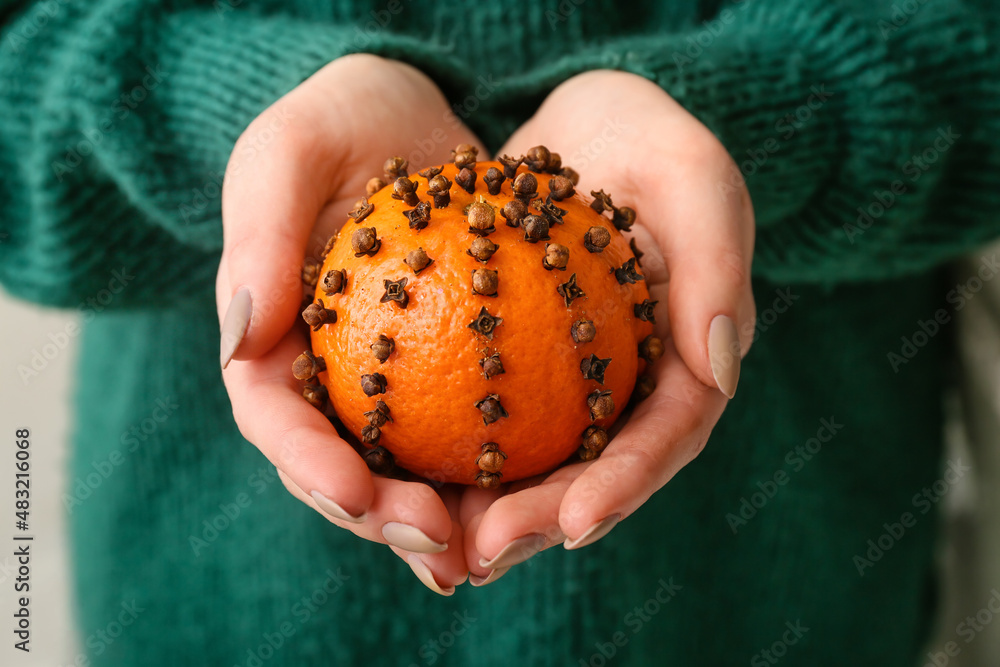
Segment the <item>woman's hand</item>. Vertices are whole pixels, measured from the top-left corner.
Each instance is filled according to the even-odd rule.
[[[292,362],[310,343],[297,325],[302,298],[301,272],[304,255],[317,256],[331,234],[344,223],[353,203],[364,195],[367,178],[382,175],[385,158],[397,154],[410,158],[410,172],[450,160],[450,149],[463,142],[482,147],[477,138],[451,115],[445,98],[428,78],[409,66],[372,56],[356,55],[335,60],[281,99],[254,120],[237,143],[228,164],[223,191],[224,246],[217,281],[217,302],[222,325],[221,362],[236,421],[243,435],[275,465],[288,491],[337,525],[366,539],[391,545],[428,587],[445,593],[467,577],[462,531],[458,523],[459,493],[436,490],[424,484],[373,477],[359,454],[339,436],[329,421],[301,397],[301,385],[291,375]]]
[[[638,406],[598,460],[567,466],[545,477],[513,484],[505,492],[470,489],[463,496],[460,517],[465,528],[465,550],[474,585],[495,580],[506,568],[564,540],[566,548],[579,548],[599,539],[646,501],[702,450],[726,403],[736,390],[741,358],[752,342],[756,312],[749,279],[754,239],[754,217],[746,188],[733,192],[734,162],[713,134],[656,85],[632,74],[597,70],[573,78],[554,90],[535,114],[509,140],[499,154],[519,155],[541,143],[562,154],[563,164],[577,169],[581,176],[579,192],[604,189],[618,205],[629,205],[639,213],[631,233],[643,254],[641,262],[652,299],[660,301],[656,330],[667,346],[666,355],[651,369],[657,381],[657,391]]]

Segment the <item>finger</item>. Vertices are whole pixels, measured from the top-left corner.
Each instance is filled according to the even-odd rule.
[[[222,322],[222,340],[220,359],[224,367],[230,358],[252,359],[271,349],[289,328],[297,316],[301,301],[301,267],[311,232],[321,209],[341,186],[343,175],[334,168],[344,161],[346,152],[340,137],[328,130],[321,132],[296,105],[294,94],[279,101],[255,120],[237,142],[227,167],[222,197],[224,243],[217,287],[217,300]]]
[[[630,515],[701,452],[713,427],[725,406],[726,400],[720,393],[702,383],[690,370],[671,345],[656,368],[658,386],[652,395],[636,407],[629,421],[598,458],[577,477],[566,492],[559,509],[559,525],[568,538],[566,548],[586,546],[609,532],[621,519]]]
[[[501,489],[487,490],[469,486],[462,495],[459,518],[464,531],[464,541],[463,545],[467,566],[470,572],[470,583],[474,586],[481,586],[496,580],[506,572],[505,568],[497,571],[478,565],[482,556],[476,546],[476,536],[479,524],[485,512],[495,501],[503,496],[505,491]]]
[[[672,337],[682,358],[703,383],[717,387],[728,397],[733,397],[738,383],[741,359],[752,342],[755,312],[750,276],[754,240],[752,207],[745,189],[732,193],[719,187],[731,165],[731,159],[712,137],[707,148],[681,168],[668,167],[666,176],[648,179],[636,203],[638,210],[656,211],[656,219],[645,218],[646,226],[662,251],[669,279],[667,313]]]
[[[400,542],[412,534],[414,540],[432,549],[447,539],[451,530],[451,519],[437,494],[424,485],[373,479],[365,463],[349,444],[340,438],[326,417],[303,399],[297,382],[290,373],[291,362],[307,344],[304,335],[291,330],[277,346],[260,358],[249,362],[234,361],[223,373],[237,423],[243,435],[328,515],[344,524],[355,523],[365,528],[354,531],[370,540]],[[382,533],[386,522],[397,522],[407,527],[390,526],[387,536]],[[425,536],[425,542],[414,530]]]
[[[459,517],[461,498],[458,489],[447,486],[438,491],[452,518],[452,531],[447,543],[449,549],[440,553],[422,554],[391,546],[391,550],[406,562],[420,581],[432,591],[443,596],[453,595],[456,587],[467,579],[469,572],[463,550],[464,535]]]
[[[362,522],[358,523],[344,520],[329,512],[329,505],[314,493],[308,493],[279,468],[278,476],[292,495],[321,514],[333,524],[369,541],[388,545],[396,549],[405,550],[409,553],[438,554],[446,550],[451,536],[451,518],[446,520],[447,527],[443,530],[430,528],[429,521],[426,526],[430,532],[445,536],[439,543],[415,526],[422,523],[418,516],[426,510],[433,515],[437,503],[447,516],[447,509],[440,502],[440,497],[423,484],[378,477],[374,479],[374,500]],[[414,512],[413,506],[422,507],[421,512]]]
[[[488,576],[491,571],[509,568],[525,561],[543,550],[562,543],[566,539],[558,524],[558,514],[563,496],[573,481],[587,465],[579,464],[562,468],[553,473],[540,483],[508,494],[496,500],[472,524],[468,531],[474,535],[474,549],[480,556],[477,564],[470,563],[470,570],[481,576]],[[467,559],[472,553],[467,535],[466,543]]]

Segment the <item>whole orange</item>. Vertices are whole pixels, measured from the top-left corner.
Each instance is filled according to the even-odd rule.
[[[297,360],[297,377],[318,376],[340,421],[369,448],[372,469],[384,470],[388,461],[433,480],[491,487],[551,470],[579,451],[583,459],[593,458],[607,444],[606,430],[622,412],[645,365],[660,354],[663,346],[652,337],[653,305],[629,244],[618,228],[628,228],[635,216],[631,209],[616,207],[602,191],[590,201],[574,191],[575,173],[560,166],[558,156],[538,146],[521,159],[477,163],[474,148],[459,146],[453,163],[407,176],[402,159],[388,160],[386,177],[369,183],[370,198],[358,202],[347,223],[329,244],[316,284],[315,301],[303,315],[312,328],[312,352]]]

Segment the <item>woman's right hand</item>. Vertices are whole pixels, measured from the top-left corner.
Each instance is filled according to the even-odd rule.
[[[328,420],[301,397],[301,385],[291,374],[292,361],[310,345],[299,316],[302,299],[301,271],[304,255],[316,256],[332,233],[343,224],[353,203],[364,195],[368,178],[382,175],[384,161],[393,154],[411,158],[410,171],[449,161],[451,149],[462,142],[476,145],[485,154],[480,142],[451,112],[445,98],[429,78],[408,65],[368,55],[351,55],[332,62],[275,103],[252,122],[236,144],[227,167],[223,190],[224,248],[217,278],[217,304],[222,325],[221,358],[223,376],[241,433],[275,465],[287,490],[333,523],[366,539],[390,545],[428,587],[444,594],[467,577],[457,493],[422,484],[372,476],[360,455],[336,431]]]

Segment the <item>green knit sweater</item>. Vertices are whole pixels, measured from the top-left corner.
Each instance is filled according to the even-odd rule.
[[[913,665],[934,609],[935,488],[942,488],[940,399],[950,317],[967,298],[940,280],[940,263],[1000,234],[1000,12],[993,0],[639,0],[551,0],[460,3],[441,0],[214,1],[0,2],[0,279],[11,293],[42,304],[80,309],[84,320],[71,483],[67,490],[81,638],[93,665],[604,665],[773,665]],[[596,67],[631,71],[656,81],[718,134],[747,175],[759,226],[754,270],[760,322],[738,392],[701,457],[606,539],[579,552],[550,549],[484,589],[463,586],[448,600],[432,595],[390,551],[344,533],[288,496],[265,459],[239,436],[217,367],[218,331],[212,288],[221,245],[219,183],[237,135],[261,110],[330,60],[351,52],[371,52],[412,63],[433,77],[472,128],[495,149],[563,79]],[[106,630],[123,616],[130,621],[118,637]],[[43,382],[24,369],[23,382]]]

